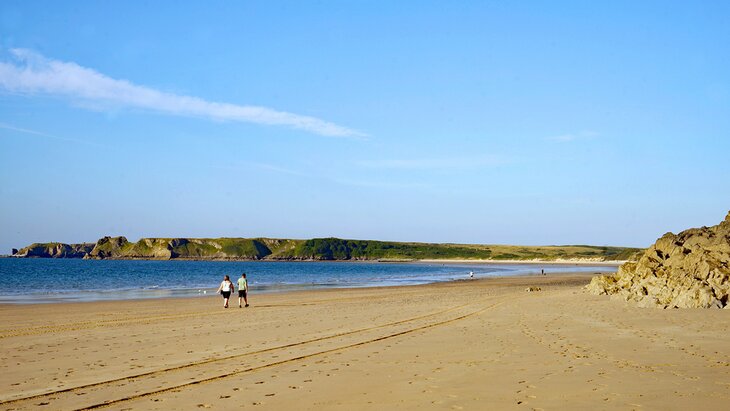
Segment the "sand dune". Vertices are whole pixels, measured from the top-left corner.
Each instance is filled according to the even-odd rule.
[[[467,281],[425,286],[335,290],[272,295],[252,295],[252,308],[222,310],[220,297],[162,300],[11,306],[0,306],[0,409],[184,409],[420,409],[698,409],[723,408],[730,399],[730,313],[726,310],[675,310],[641,309],[603,297],[589,295],[582,290],[590,275],[558,275]],[[524,292],[527,286],[541,287],[540,292]]]

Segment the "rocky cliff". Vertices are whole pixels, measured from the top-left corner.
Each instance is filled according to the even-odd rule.
[[[52,243],[36,243],[18,250],[13,250],[12,257],[27,258],[73,258],[96,259],[134,259],[157,260],[182,259],[207,260],[258,260],[268,257],[272,259],[290,259],[295,246],[303,240],[226,238],[210,239],[180,238],[144,238],[132,243],[122,236],[113,237],[107,236],[100,239],[95,243],[74,244]]]
[[[270,255],[272,251],[266,244],[266,240],[260,239],[199,239],[177,238],[144,238],[135,243],[130,242],[124,237],[104,237],[98,241],[90,252],[83,258],[92,259],[198,259],[221,260],[231,259],[258,260]],[[275,240],[268,240],[269,245],[274,245]]]
[[[107,237],[100,238],[95,244],[68,244],[56,243],[34,244],[12,253],[14,257],[107,259],[142,259],[247,260],[386,260],[461,259],[488,260],[565,261],[587,262],[625,260],[642,250],[620,247],[576,245],[560,246],[522,246],[409,243],[363,240],[350,240],[334,238],[321,238],[305,240],[258,238],[227,238],[207,239],[185,238],[143,238],[136,242],[130,242],[124,237]]]
[[[34,257],[43,258],[83,258],[94,248],[95,244],[93,243],[72,244],[56,243],[35,243],[18,250],[13,250],[13,256],[30,258]]]
[[[638,261],[624,263],[614,275],[594,277],[587,288],[591,293],[612,295],[637,303],[641,306],[656,306],[664,308],[729,308],[728,299],[730,292],[730,212],[724,221],[716,226],[689,229],[678,234],[668,233],[663,236],[642,255]]]

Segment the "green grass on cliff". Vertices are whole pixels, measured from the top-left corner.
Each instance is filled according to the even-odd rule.
[[[360,240],[349,240],[334,238],[319,238],[299,242],[287,253],[279,253],[274,257],[281,258],[335,260],[367,259],[465,259],[518,260],[538,260],[577,259],[617,260],[627,259],[641,250],[617,247],[581,246],[537,246],[471,245],[416,243],[406,243]]]
[[[223,238],[213,239],[157,238],[141,239],[135,243],[129,242],[123,237],[106,237],[99,240],[89,254],[89,258],[148,259],[165,259],[170,258],[203,259],[336,260],[407,260],[440,259],[507,260],[536,260],[549,261],[563,259],[578,259],[602,261],[611,260],[628,260],[636,257],[643,250],[635,248],[578,245],[556,246],[522,246],[409,243],[331,238],[321,238],[306,240],[255,238]],[[43,257],[45,250],[58,243],[33,244],[33,256]]]
[[[221,251],[227,255],[234,256],[247,256],[244,258],[257,259],[261,259],[272,253],[260,240],[256,239],[226,238],[222,238],[220,239],[212,239],[208,241],[215,242],[221,246]]]

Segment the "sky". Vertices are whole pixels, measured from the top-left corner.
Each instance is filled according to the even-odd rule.
[[[587,244],[647,247],[665,232],[720,223],[730,206],[730,2],[616,1],[612,2],[268,1],[253,2],[5,1],[0,2],[0,255],[34,242],[92,242],[105,235],[125,235],[130,241],[145,237],[255,237],[300,238],[329,237],[402,241],[537,245]]]

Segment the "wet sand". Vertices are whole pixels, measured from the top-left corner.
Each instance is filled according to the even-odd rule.
[[[722,409],[730,403],[730,310],[646,310],[604,297],[588,295],[581,288],[591,280],[588,274],[556,274],[467,281],[420,286],[314,291],[283,294],[251,295],[251,307],[239,309],[236,302],[224,311],[220,296],[183,299],[0,306],[0,410],[22,409],[43,410],[106,408],[119,410],[160,409],[338,409],[569,409]],[[542,288],[539,292],[525,292],[529,286]]]

